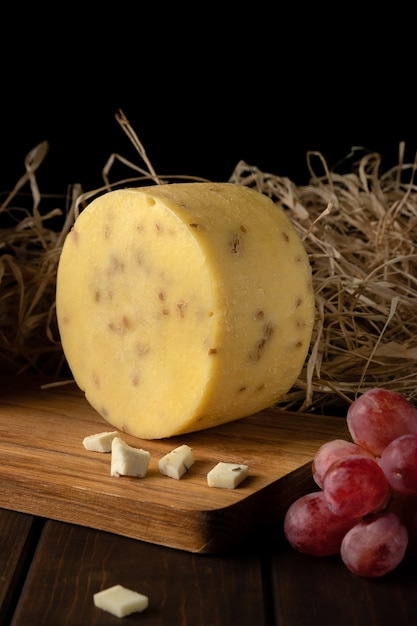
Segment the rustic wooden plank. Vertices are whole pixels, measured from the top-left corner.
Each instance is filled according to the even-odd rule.
[[[140,616],[134,614],[123,619],[123,624],[189,626],[229,626],[234,623],[243,626],[265,626],[269,623],[265,613],[260,559],[255,553],[226,555],[200,555],[134,540],[99,531],[53,521],[47,521],[31,569],[11,626],[27,626],[32,623],[45,626],[120,625],[120,619],[93,606],[93,593],[118,583],[149,596],[150,605]]]
[[[34,544],[38,537],[37,529],[33,517],[8,510],[0,509],[0,625],[8,623],[9,614],[23,584],[26,572],[27,562]]]
[[[121,435],[130,444],[150,450],[151,462],[146,478],[110,478],[110,455],[88,452],[82,446],[84,436],[110,429],[109,425],[92,409],[75,385],[42,389],[36,379],[15,377],[9,381],[2,380],[4,388],[0,397],[0,454],[4,464],[0,477],[0,500],[5,508],[95,528],[142,540],[196,552],[218,552],[243,539],[256,528],[268,526],[280,519],[292,500],[306,490],[310,481],[309,464],[320,444],[333,438],[346,435],[346,423],[342,418],[322,417],[269,410],[233,423],[171,439],[147,441]],[[236,490],[208,488],[206,474],[219,460],[249,464],[250,476]],[[157,464],[160,457],[183,442],[193,446],[196,463],[180,481],[161,475]]]
[[[321,626],[335,623],[339,626],[370,626],[371,624],[381,626],[410,626],[417,623],[417,571],[415,559],[408,558],[403,561],[396,570],[379,579],[369,579],[356,576],[347,569],[338,556],[320,558],[303,555],[291,548],[282,536],[275,546],[268,546],[272,564],[271,577],[271,593],[275,623],[281,626]]]

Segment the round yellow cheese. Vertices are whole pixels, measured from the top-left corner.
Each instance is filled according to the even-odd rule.
[[[311,269],[305,249],[288,216],[266,196],[247,187],[230,183],[175,183],[111,191],[93,200],[80,214],[65,241],[58,268],[56,303],[58,324],[64,353],[75,380],[92,406],[114,427],[143,439],[163,438],[216,426],[257,412],[275,403],[294,385],[308,354],[314,319],[314,299]]]

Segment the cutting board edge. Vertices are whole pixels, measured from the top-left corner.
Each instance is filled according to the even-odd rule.
[[[0,480],[0,499],[3,509],[66,523],[70,523],[134,539],[194,553],[213,554],[229,551],[259,530],[270,527],[282,520],[286,510],[293,500],[307,492],[311,487],[311,463],[307,463],[292,472],[267,485],[262,489],[253,493],[247,497],[227,506],[204,510],[182,510],[148,502],[132,525],[127,509],[124,526],[119,521],[103,516],[101,512],[86,511],[83,499],[76,499],[77,491],[74,487],[72,499],[66,499],[64,508],[58,498],[58,494],[51,493],[49,484],[43,493],[41,484],[33,486],[32,496],[28,497],[28,491],[19,493],[18,484],[4,483]],[[103,506],[115,506],[117,499],[105,494]],[[258,513],[259,509],[269,511],[265,516],[259,517]],[[49,501],[48,507],[44,506],[44,497]]]

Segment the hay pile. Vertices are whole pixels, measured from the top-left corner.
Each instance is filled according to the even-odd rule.
[[[317,152],[306,155],[311,179],[307,186],[296,186],[290,179],[264,172],[243,162],[237,164],[229,181],[253,187],[269,196],[289,212],[310,257],[317,303],[316,322],[309,356],[297,383],[280,405],[295,410],[325,410],[327,406],[345,405],[366,388],[381,386],[400,392],[413,401],[416,395],[417,322],[417,187],[414,181],[416,165],[403,162],[404,146],[400,145],[399,164],[386,172],[381,172],[381,157],[372,153],[353,154],[352,165],[348,173],[340,174],[330,170],[323,156]],[[41,209],[43,198],[36,183],[36,171],[46,155],[47,144],[38,145],[25,159],[26,173],[0,206],[0,368],[10,372],[35,371],[56,377],[68,375],[59,340],[55,316],[55,292],[56,270],[62,244],[81,207],[98,192],[135,181],[165,182],[153,170],[137,137],[123,116],[118,120],[137,148],[146,170],[112,154],[103,172],[104,188],[85,194],[76,186],[70,189],[68,197],[60,199],[60,207],[44,213]],[[109,175],[116,158],[141,176],[110,184]],[[27,185],[30,189],[32,204],[30,209],[19,209],[16,200]],[[60,229],[48,224],[58,216],[62,219]]]
[[[58,231],[48,224],[54,219],[63,217],[63,210],[59,207],[42,214],[41,205],[45,198],[40,194],[35,173],[47,155],[48,145],[45,141],[33,149],[26,157],[24,163],[26,172],[0,205],[0,371],[16,373],[28,370],[58,377],[65,366],[55,319],[55,292],[57,263],[64,238],[73,222],[73,211]],[[30,190],[31,207],[22,208],[28,201],[27,186]],[[67,202],[61,198],[59,202]],[[75,189],[76,196],[79,190]]]

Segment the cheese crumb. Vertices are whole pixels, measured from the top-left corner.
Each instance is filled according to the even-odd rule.
[[[185,444],[172,450],[161,458],[158,463],[160,472],[163,474],[178,480],[183,476],[194,463],[194,458],[192,448]]]
[[[111,451],[112,440],[118,435],[117,431],[112,431],[110,432],[104,432],[91,435],[87,436],[83,439],[83,445],[86,450],[97,452],[107,453]]]
[[[207,480],[208,486],[221,488],[232,489],[236,487],[248,476],[249,472],[248,465],[222,462],[220,462],[207,473]]]
[[[141,612],[149,606],[149,600],[147,596],[126,588],[121,585],[116,585],[93,594],[93,600],[96,607],[106,611],[118,617],[124,617],[135,612]]]
[[[144,477],[147,473],[151,455],[148,451],[130,446],[119,437],[115,437],[112,441],[111,452],[111,476],[115,476],[118,477],[122,475],[127,476],[140,477]]]

